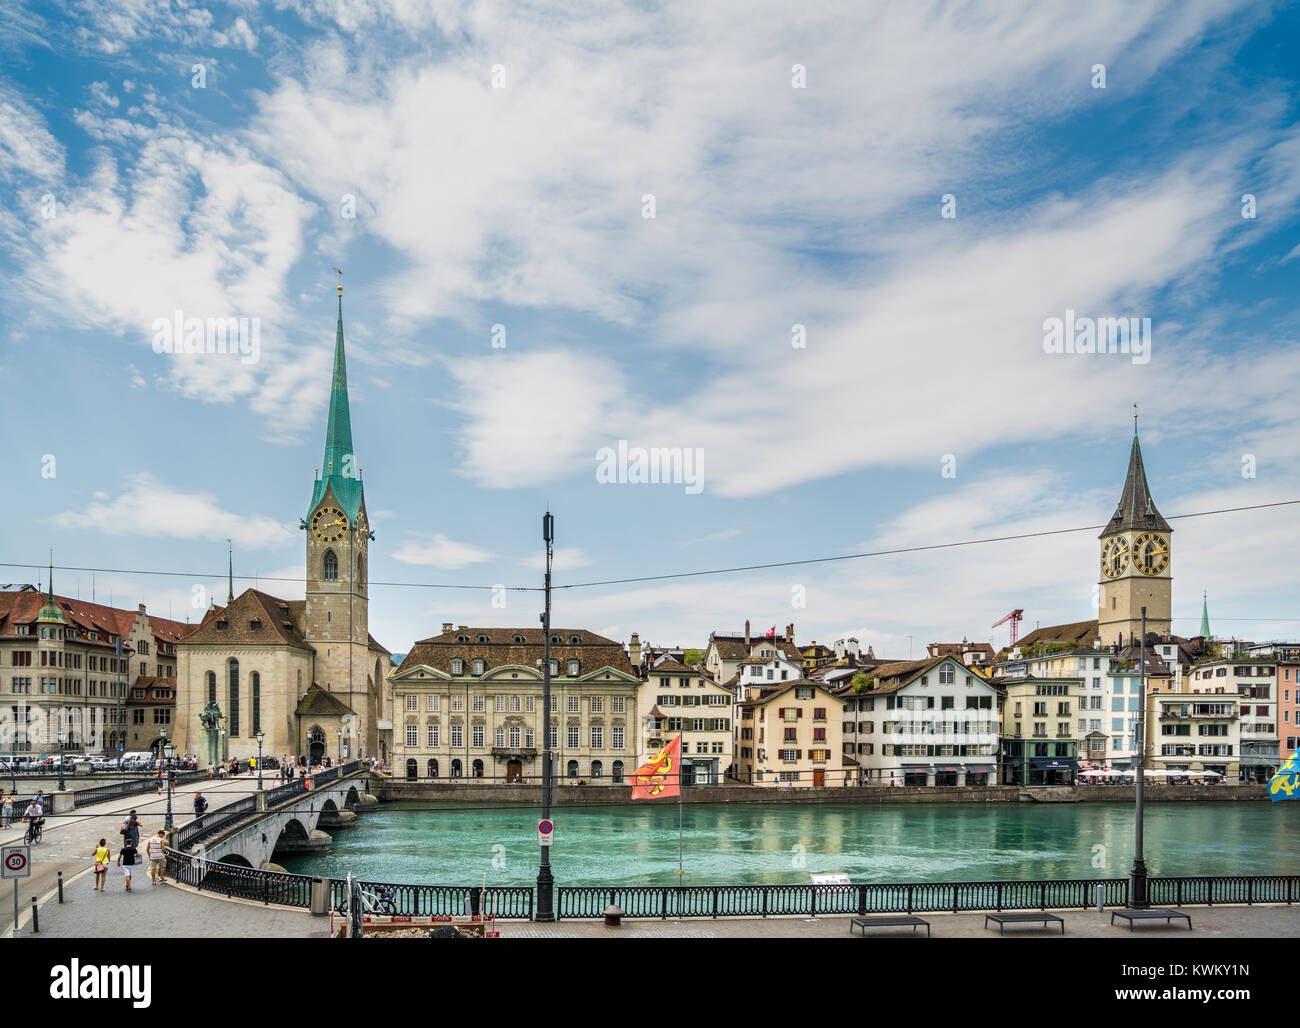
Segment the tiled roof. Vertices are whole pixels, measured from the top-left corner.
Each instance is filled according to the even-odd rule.
[[[1110,521],[1098,538],[1128,530],[1172,532],[1171,528],[1155,507],[1146,478],[1138,437],[1135,430],[1132,444],[1128,469],[1121,496]]]
[[[403,661],[401,667],[424,665],[450,674],[452,659],[463,658],[468,663],[483,658],[487,670],[507,665],[535,666],[544,654],[545,637],[541,628],[478,628],[464,627],[451,630],[415,643]],[[621,644],[586,630],[552,628],[551,635],[560,637],[561,643],[551,643],[551,658],[559,663],[561,673],[565,672],[567,660],[578,659],[580,675],[606,666],[633,676],[635,672]],[[467,636],[468,642],[459,642],[457,636]],[[488,642],[478,642],[479,636],[487,636]],[[577,636],[578,643],[568,641]],[[517,636],[523,642],[514,642]]]
[[[303,649],[311,649],[297,629],[290,603],[255,589],[247,589],[217,616],[210,618],[182,641],[182,645],[235,645],[242,644],[285,645]]]
[[[356,713],[346,704],[335,695],[322,688],[316,682],[312,684],[298,703],[295,711],[298,715],[329,716],[343,716]]]
[[[838,700],[840,697],[827,687],[825,683],[809,679],[800,678],[792,681],[781,683],[761,690],[758,698],[743,701],[738,705],[744,707],[753,707],[762,706],[783,695],[798,686],[810,686],[825,695]]]
[[[66,622],[85,631],[97,631],[106,635],[128,636],[138,614],[138,609],[123,609],[55,594],[55,601]],[[14,636],[14,625],[34,623],[45,598],[44,593],[25,591],[0,591],[0,636]],[[170,643],[178,642],[190,627],[181,622],[146,614],[155,638]],[[100,640],[101,644],[112,645],[106,637]]]
[[[1034,630],[1018,640],[1017,646],[1023,650],[1026,646],[1042,642],[1065,642],[1077,645],[1087,645],[1097,638],[1098,623],[1096,619],[1089,621],[1042,627]]]

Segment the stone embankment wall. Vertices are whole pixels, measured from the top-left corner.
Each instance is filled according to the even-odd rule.
[[[734,784],[685,788],[682,802],[702,804],[740,803],[817,805],[855,803],[877,804],[920,803],[1012,803],[1035,800],[1019,786],[955,787],[804,787],[763,787]],[[540,786],[526,785],[415,782],[371,776],[370,786],[382,802],[415,802],[439,805],[540,805]],[[1147,784],[1143,795],[1148,802],[1218,801],[1267,801],[1267,789],[1260,785],[1224,785],[1200,787]],[[1035,788],[1039,802],[1134,802],[1133,786],[1091,786]],[[558,805],[605,805],[630,803],[630,786],[563,786],[559,791]],[[665,804],[674,800],[651,801]]]

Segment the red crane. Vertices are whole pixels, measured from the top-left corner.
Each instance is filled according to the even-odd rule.
[[[1023,609],[1015,609],[993,624],[991,627],[996,628],[1010,620],[1010,647],[1015,647],[1018,635],[1018,625],[1023,616]]]

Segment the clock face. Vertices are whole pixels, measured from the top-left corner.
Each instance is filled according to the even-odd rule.
[[[1106,577],[1113,579],[1122,574],[1127,566],[1129,557],[1127,540],[1121,537],[1108,541],[1102,548],[1102,570]]]
[[[334,507],[322,507],[313,515],[311,523],[312,531],[319,540],[328,543],[336,542],[343,537],[348,528],[347,518],[342,511]]]
[[[357,531],[357,544],[362,551],[366,550],[368,539],[368,522],[364,513],[359,513],[356,527]]]
[[[1162,573],[1168,566],[1170,553],[1168,540],[1156,533],[1144,533],[1134,542],[1134,566],[1145,575],[1152,576]]]

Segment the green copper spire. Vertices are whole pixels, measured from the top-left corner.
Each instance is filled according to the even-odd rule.
[[[36,622],[41,623],[64,624],[64,619],[55,601],[52,588],[52,563],[49,568],[49,583],[46,601],[39,612]]]
[[[1205,593],[1203,593],[1203,607],[1200,631],[1201,638],[1209,639],[1211,634],[1208,618],[1208,607]]]
[[[228,592],[227,605],[233,604],[233,550],[231,544],[232,540],[228,538]]]
[[[343,287],[339,285],[334,361],[324,455],[320,478],[316,480],[308,516],[316,509],[328,489],[332,487],[335,498],[351,520],[355,520],[362,500],[360,473],[353,450],[346,368],[341,300]]]

